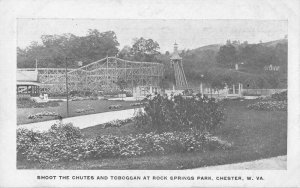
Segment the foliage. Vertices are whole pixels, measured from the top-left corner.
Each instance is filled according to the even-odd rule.
[[[287,101],[287,91],[283,91],[285,92],[276,93],[271,96],[272,99],[279,101]]]
[[[38,44],[37,42],[33,42],[30,46],[24,49],[18,48],[17,51],[17,64],[18,68],[30,68],[35,67],[35,60],[38,59],[38,67],[65,67],[65,57],[69,58],[68,59],[68,63],[70,68],[77,68],[78,66],[77,62],[82,61],[84,65],[106,57],[107,55],[112,56],[116,55],[118,52],[118,48],[119,44],[117,40],[116,34],[112,31],[100,32],[95,29],[89,29],[86,36],[80,37],[70,33],[61,35],[41,35],[42,44]]]
[[[95,109],[88,105],[86,109],[76,109],[76,113],[84,113],[91,112],[95,112]]]
[[[272,111],[276,111],[280,110],[283,111],[287,111],[287,101],[260,101],[258,102],[257,102],[253,104],[248,105],[247,108],[250,109],[259,110]]]
[[[142,36],[141,38],[137,39],[139,38],[134,39],[134,43],[132,46],[130,53],[132,55],[134,60],[139,61],[150,62],[155,61],[155,55],[160,54],[160,52],[158,51],[160,48],[158,43],[152,39],[144,39]]]
[[[135,119],[135,123],[137,127],[149,131],[155,131],[162,132],[176,130],[186,130],[192,128],[196,130],[207,132],[213,131],[219,127],[222,123],[224,119],[224,114],[222,104],[215,101],[215,99],[210,99],[206,97],[202,98],[200,95],[194,96],[187,98],[183,98],[181,95],[175,96],[171,99],[167,99],[169,98],[165,96],[156,95],[151,99],[148,98],[148,102],[145,107],[143,112],[138,113]]]
[[[27,101],[31,100],[31,96],[29,95],[24,95],[21,94],[17,95],[17,101]]]
[[[45,112],[41,112],[33,115],[29,115],[28,118],[29,119],[38,119],[39,118],[40,119],[44,117],[45,116],[52,116],[56,117],[59,115],[54,112],[44,111]]]
[[[122,108],[122,105],[111,105],[110,104],[109,109],[118,109]]]
[[[29,98],[30,99],[21,98],[23,99],[18,99],[17,102],[17,108],[39,108],[54,107],[59,106],[59,102],[62,102],[58,100],[54,101],[51,101],[40,103],[35,102]]]
[[[221,64],[221,63],[231,66],[229,67],[233,67],[234,64],[237,63],[238,60],[236,48],[230,43],[223,46],[221,46],[217,56],[216,55],[217,62]]]
[[[145,105],[147,103],[143,102],[138,102],[140,103],[133,103],[129,105],[132,106],[136,106],[134,107]]]
[[[72,101],[76,101],[89,100],[98,100],[98,97],[96,96],[89,96],[87,97],[83,96],[84,97],[77,96],[74,96],[70,97],[71,102]]]
[[[114,120],[100,125],[104,126],[103,127],[103,128],[114,127],[120,127],[133,121],[132,118],[127,118],[129,119],[121,120]]]
[[[133,135],[121,136],[104,135],[89,139],[84,138],[80,130],[70,124],[63,125],[63,124],[58,125],[54,124],[50,130],[42,133],[24,129],[17,129],[17,156],[18,160],[24,160],[42,163],[45,163],[59,161],[76,161],[86,159],[97,159],[119,157],[132,157],[153,154],[164,154],[180,152],[184,152],[201,151],[219,149],[227,149],[231,147],[231,144],[216,137],[214,137],[207,133],[203,134],[198,131],[174,132],[168,132],[160,134],[153,133]]]

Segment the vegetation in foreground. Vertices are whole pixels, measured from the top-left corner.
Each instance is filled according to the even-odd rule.
[[[69,101],[69,116],[71,117],[90,114],[106,112],[115,110],[117,109],[110,108],[111,105],[121,105],[121,107],[116,110],[121,110],[136,108],[141,107],[139,106],[132,106],[131,104],[137,103],[133,101],[121,101],[99,100],[85,100],[83,101]],[[63,117],[63,118],[67,117],[66,110],[66,102],[59,102],[59,106],[52,107],[34,108],[18,108],[17,111],[17,124],[24,124],[38,122],[43,121],[52,120],[57,118],[57,116],[44,116],[43,118],[29,119],[27,117],[34,116],[39,113],[45,111],[49,112],[54,113]]]
[[[283,111],[264,111],[250,110],[245,107],[250,104],[259,101],[255,100],[234,101],[224,101],[225,113],[227,117],[225,122],[220,128],[215,131],[214,135],[221,140],[225,140],[233,146],[229,149],[223,149],[207,150],[188,152],[174,152],[162,154],[154,154],[135,157],[118,157],[112,158],[92,159],[81,161],[67,161],[48,163],[40,163],[18,160],[17,167],[21,169],[24,168],[30,169],[34,168],[55,169],[177,169],[194,168],[204,166],[227,164],[277,156],[282,155],[286,155],[287,143],[287,113]],[[81,130],[85,138],[96,138],[97,136],[106,135],[122,137],[128,135],[136,135],[140,133],[135,127],[133,122],[120,127],[112,127],[104,128],[100,126],[91,127]]]

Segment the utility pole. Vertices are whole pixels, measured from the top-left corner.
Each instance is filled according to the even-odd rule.
[[[69,117],[69,104],[68,89],[68,69],[67,56],[65,59],[65,68],[66,82],[66,90],[67,104],[67,117]]]
[[[38,61],[37,58],[35,63],[36,65],[35,69],[36,67],[36,72],[37,70],[37,65]]]

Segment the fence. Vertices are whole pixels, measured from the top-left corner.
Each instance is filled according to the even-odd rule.
[[[264,96],[271,95],[275,93],[279,93],[288,90],[286,89],[242,89],[242,94],[245,95],[251,95]]]

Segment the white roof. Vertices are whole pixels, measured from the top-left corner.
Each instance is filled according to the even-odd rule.
[[[17,76],[16,74],[17,80],[17,81],[38,82],[38,74],[37,70],[32,71],[24,70],[20,71],[22,70],[17,70]]]
[[[17,81],[17,85],[33,85],[38,86],[41,84],[37,82],[23,81]]]

